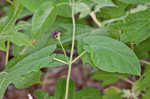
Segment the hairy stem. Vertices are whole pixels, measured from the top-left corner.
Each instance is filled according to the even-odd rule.
[[[73,5],[72,6],[72,18],[73,28],[72,41],[71,53],[70,58],[68,70],[68,74],[67,78],[66,87],[65,99],[68,99],[69,87],[70,78],[71,72],[72,62],[74,49],[75,41],[75,37],[76,27],[75,23],[74,10],[74,2],[75,4],[74,0],[72,0]],[[71,1],[70,2],[71,4]]]
[[[9,52],[10,46],[10,41],[7,41],[7,42],[6,55],[5,63],[7,66],[9,56]]]

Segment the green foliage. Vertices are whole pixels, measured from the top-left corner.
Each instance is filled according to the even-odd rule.
[[[128,76],[127,75],[116,73],[112,73],[101,71],[103,72],[97,72],[92,75],[91,79],[94,79],[102,81],[102,85],[104,86],[112,84],[119,80],[124,79]]]
[[[118,0],[129,4],[140,4],[149,3],[150,1],[148,0]]]
[[[38,9],[41,4],[45,2],[45,1],[49,1],[50,0],[46,0],[43,2],[43,0],[38,0],[38,3],[37,0],[18,0],[18,2],[19,2],[25,7],[31,11],[34,12]]]
[[[150,75],[150,71],[149,70],[150,68],[148,64],[145,69],[145,73],[141,76],[139,80],[138,80],[134,83],[134,87],[133,85],[135,91],[146,91],[150,89],[150,84],[149,86],[150,81],[149,77]]]
[[[116,91],[117,90],[111,89],[107,89],[109,90],[106,90],[104,94],[103,99],[122,99],[122,95],[121,97],[122,94],[121,93]]]
[[[77,92],[74,99],[94,99],[92,98],[97,99],[102,99],[101,94],[100,96],[100,91],[93,88],[85,88],[81,90],[82,91]]]
[[[143,41],[150,37],[149,29],[150,30],[148,27],[149,27],[150,20],[149,22],[150,14],[149,16],[150,10],[150,9],[146,9],[148,10],[138,12],[133,14],[130,14],[123,20],[115,22],[109,25],[110,30],[109,30],[112,35],[112,36],[119,37],[120,37],[120,41],[121,40],[124,42],[132,42],[138,44]]]
[[[1,75],[3,76],[1,77],[0,78],[1,83],[0,86],[7,86],[5,87],[1,87],[4,88],[0,90],[0,97],[2,97],[8,84],[12,83],[16,84],[17,83],[18,85],[18,81],[22,81],[23,82],[19,84],[23,84],[22,83],[24,84],[23,78],[21,78],[27,75],[28,78],[28,74],[34,71],[39,71],[41,67],[42,68],[49,65],[52,61],[54,56],[50,56],[55,49],[57,47],[54,45],[49,45],[51,46],[47,46],[41,49],[35,50],[34,52],[24,56],[19,59],[17,57],[17,61],[14,59],[13,59],[12,63],[9,63],[13,65],[8,67],[10,68],[4,69],[6,70],[1,73],[0,74]],[[13,62],[14,61],[16,62]],[[2,75],[3,74],[5,75]],[[6,83],[3,83],[4,82]]]
[[[58,31],[62,32],[60,35],[60,40],[63,45],[64,49],[70,50],[71,49],[70,45],[72,44],[72,32],[75,28],[75,48],[77,48],[77,54],[79,55],[86,50],[86,53],[80,58],[83,64],[87,64],[91,65],[94,69],[93,71],[89,71],[89,73],[94,73],[91,79],[94,80],[102,81],[102,86],[108,86],[116,82],[121,79],[126,79],[129,75],[139,75],[139,79],[134,82],[132,90],[137,97],[143,91],[146,93],[142,94],[142,99],[149,99],[149,95],[150,87],[149,85],[150,81],[149,77],[150,73],[149,71],[150,67],[145,65],[144,73],[141,77],[141,72],[140,59],[144,59],[149,58],[149,53],[150,49],[149,45],[150,31],[150,5],[149,7],[150,0],[75,0],[72,2],[73,0],[14,0],[12,2],[9,6],[7,5],[6,15],[4,17],[0,17],[0,49],[8,54],[9,54],[8,44],[5,43],[9,41],[11,43],[13,51],[13,58],[9,60],[6,66],[4,71],[0,72],[0,99],[2,98],[8,86],[12,83],[18,88],[27,88],[37,83],[41,83],[40,80],[41,74],[40,69],[44,68],[60,66],[64,65],[64,64],[53,59],[58,59],[69,64],[64,54],[59,54],[56,50],[61,48],[60,44],[56,38],[52,37],[52,33]],[[117,90],[108,88],[109,89],[104,90],[104,95],[101,95],[99,90],[92,88],[84,88],[78,91],[75,91],[75,86],[74,82],[70,80],[69,93],[68,99],[123,99],[122,89]],[[64,99],[65,95],[66,87],[66,80],[64,79],[59,81],[58,80],[55,96],[51,96],[46,92],[42,90],[39,90],[35,92],[36,99]],[[102,24],[103,27],[97,28],[96,24]],[[25,17],[33,15],[29,20]],[[101,70],[100,72],[96,72],[97,68]],[[75,20],[72,16],[73,13],[75,16]],[[71,21],[76,20],[75,24]],[[132,46],[132,49],[131,49],[127,46]],[[94,13],[92,17],[91,12]],[[73,6],[76,9],[72,9]],[[129,45],[132,43],[133,45]],[[73,23],[75,26],[74,28]]]
[[[37,11],[36,10],[32,20],[32,33],[33,37],[37,37],[38,36],[42,33],[46,32],[53,23],[55,20],[57,12],[57,8],[54,6],[53,6],[51,2],[47,2],[45,3],[41,6],[39,8]]]
[[[47,92],[42,90],[36,90],[35,94],[36,98],[37,99],[51,99],[51,98]]]
[[[105,71],[112,72],[127,73],[135,75],[140,75],[141,70],[140,69],[140,65],[138,59],[134,53],[134,52],[121,42],[118,41],[110,38],[109,37],[101,36],[91,36],[84,38],[83,41],[84,42],[82,46],[83,46],[84,50],[86,50],[90,55],[91,60],[94,65],[99,68]],[[111,49],[110,47],[111,45]]]

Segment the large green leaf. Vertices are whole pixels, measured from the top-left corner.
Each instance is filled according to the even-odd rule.
[[[22,80],[22,76],[29,75],[27,74],[33,72],[31,71],[36,71],[41,70],[39,69],[48,65],[52,62],[54,56],[50,56],[55,49],[56,47],[56,45],[48,45],[50,46],[46,46],[40,49],[34,50],[35,51],[31,53],[22,57],[19,59],[17,59],[17,62],[12,62],[14,63],[8,68],[7,68],[1,73],[0,74],[0,96],[1,98],[4,94],[6,87],[7,89],[8,84],[13,83],[15,84],[16,83],[20,80]],[[15,61],[15,59],[13,60]],[[3,83],[4,82],[6,83]]]
[[[84,43],[83,46],[84,50],[86,50],[90,55],[92,61],[94,65],[101,69],[105,71],[112,72],[127,73],[135,75],[140,75],[141,70],[140,67],[139,61],[137,57],[136,56],[133,51],[124,44],[123,43],[118,41],[105,36],[89,36],[83,39]]]
[[[138,12],[133,14],[129,14],[125,19],[117,22],[112,23],[109,27],[110,28],[110,32],[113,36],[115,34],[117,38],[119,36],[122,41],[127,42],[132,42],[138,44],[144,40],[145,40],[150,37],[150,32],[149,34],[150,28],[149,29],[150,23],[150,17],[149,12],[150,14],[150,9],[146,9],[148,10]]]
[[[54,4],[53,6],[51,2],[47,2],[45,3],[41,6],[39,8],[35,13],[33,17],[32,24],[32,33],[33,37],[36,37],[45,32],[49,29],[55,20],[57,12],[57,7],[54,6]]]

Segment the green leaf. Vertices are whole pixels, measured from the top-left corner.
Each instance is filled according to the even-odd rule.
[[[84,43],[83,48],[84,46],[84,50],[86,50],[90,55],[91,59],[94,64],[94,65],[103,70],[108,72],[112,72],[127,73],[135,75],[140,75],[141,70],[140,68],[140,64],[138,59],[132,50],[126,46],[126,45],[121,42],[118,41],[105,36],[89,36],[83,39]]]
[[[150,93],[150,88],[142,98],[143,99],[149,99],[150,95],[149,91]]]
[[[55,99],[64,99],[65,95],[66,85],[66,81],[67,80],[63,79],[61,80],[56,84],[56,88]],[[73,82],[73,81],[70,80],[69,86],[69,90],[68,93],[69,91],[68,98],[69,99],[74,99],[74,96],[75,86]]]
[[[43,90],[36,90],[35,93],[36,99],[51,99],[48,93],[49,92],[47,92]]]
[[[100,10],[101,8],[111,6],[115,6],[115,4],[111,1],[113,0],[90,0],[92,1],[96,4],[98,5],[95,6],[95,10],[96,12]]]
[[[127,76],[127,75],[116,73],[112,73],[101,71],[103,72],[98,72],[93,74],[91,78],[92,79],[98,80],[102,81],[103,86],[105,86],[116,82],[121,79],[125,79]]]
[[[22,33],[15,31],[10,32],[12,33],[6,33],[0,34],[0,38],[3,40],[8,40],[15,44],[19,46],[27,45],[32,46],[32,43],[29,37],[26,35]]]
[[[119,0],[119,1],[130,4],[140,4],[149,3],[150,1],[150,0]]]
[[[54,22],[56,17],[57,11],[57,9],[54,5],[53,7],[51,2],[47,2],[45,3],[41,6],[40,6],[38,10],[37,9],[33,17],[32,24],[32,33],[33,37],[37,37],[41,34],[47,31],[51,26]]]
[[[102,97],[100,95],[100,91],[96,89],[92,88],[85,88],[80,91],[76,92],[75,97],[74,99],[102,99]]]
[[[135,47],[135,52],[139,59],[145,59],[149,58],[150,55],[149,54],[150,48],[149,43],[150,45],[150,40],[148,40],[150,39],[146,40],[138,45],[136,46]]]
[[[104,94],[103,99],[122,99],[122,94],[118,92],[117,92],[113,89],[109,89],[105,91]]]
[[[23,9],[23,6],[21,5],[16,1],[13,3],[12,9],[11,7],[11,11],[6,21],[3,25],[4,26],[0,27],[0,33],[4,33],[4,32],[9,30],[13,28],[17,19],[21,13]]]
[[[120,39],[125,42],[132,42],[138,44],[143,41],[150,37],[150,32],[149,34],[150,29],[148,28],[150,23],[150,17],[149,12],[150,14],[150,9],[146,9],[148,10],[138,12],[133,14],[129,14],[125,19],[117,22],[115,22],[111,24],[110,24],[109,28],[110,34],[115,34],[116,32],[116,38],[117,36],[121,37]]]
[[[78,3],[76,3],[75,8],[76,14],[80,13],[80,18],[83,18],[90,14],[90,8],[88,7],[89,6],[82,2]]]
[[[22,76],[29,75],[27,74],[32,72],[33,71],[37,71],[41,69],[39,68],[42,68],[50,64],[53,59],[53,55],[51,55],[54,50],[55,50],[56,46],[55,44],[53,45],[45,46],[45,47],[38,49],[34,50],[34,52],[32,52],[19,59],[16,59],[19,61],[17,62],[13,62],[13,65],[6,69],[2,72],[1,71],[0,76],[2,75],[2,77],[0,77],[0,81],[2,90],[0,90],[0,96],[1,98],[4,94],[6,87],[7,89],[8,84],[13,83],[15,84],[16,83],[20,80],[22,80]],[[13,60],[15,61],[15,59]],[[4,82],[6,83],[3,83]]]
[[[22,75],[21,79],[16,81],[15,83],[14,83],[16,88],[22,89],[27,88],[33,85],[34,84],[39,84],[40,82],[40,78],[42,73],[39,71],[33,71],[25,75]]]
[[[34,12],[38,9],[40,5],[48,1],[50,0],[43,0],[45,1],[41,0],[38,0],[38,3],[37,0],[18,0],[19,4],[20,3],[25,7],[31,11]]]
[[[5,45],[5,41],[0,40],[0,50],[5,51],[6,50]]]
[[[149,72],[150,66],[148,65],[146,65],[146,67],[144,71],[144,75],[141,76],[140,79],[135,82],[133,86],[133,89],[138,92],[141,91],[145,91],[150,90],[150,84],[149,86],[150,81],[149,77],[150,79],[150,70]]]

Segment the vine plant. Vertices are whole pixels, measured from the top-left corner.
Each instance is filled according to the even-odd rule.
[[[149,27],[150,21],[150,11],[149,0],[78,0],[11,0],[7,0],[8,4],[7,6],[9,10],[6,16],[0,18],[0,50],[6,53],[5,68],[0,74],[0,99],[2,99],[8,86],[13,83],[16,88],[28,88],[34,84],[39,83],[41,84],[40,78],[42,74],[40,70],[46,68],[67,65],[68,69],[67,78],[59,81],[56,86],[55,96],[49,96],[48,93],[42,90],[37,90],[34,95],[35,95],[37,99],[104,99],[120,99],[124,98],[131,99],[149,99],[150,84],[149,74],[150,76],[149,67],[150,63],[144,59],[150,59],[148,51],[150,50],[149,45],[150,31]],[[79,91],[75,91],[75,86],[74,81],[70,80],[71,76],[72,65],[76,63],[80,59],[84,68],[87,66],[93,67],[89,70],[90,76],[89,80],[104,81],[101,84],[102,90],[91,88],[83,88]],[[123,90],[113,85],[114,83],[118,82],[121,78],[125,82],[130,83],[132,88]],[[61,49],[64,53],[62,54],[55,53],[56,49]],[[72,57],[77,49],[78,56],[76,58]],[[24,16],[32,16],[28,20],[23,20]],[[145,64],[142,74],[141,71],[141,63]],[[66,49],[69,49],[71,56],[67,55]],[[10,52],[13,53],[13,58],[10,58]],[[9,49],[13,46],[13,51]],[[109,88],[105,87],[107,86],[112,86]],[[143,98],[139,98],[140,95]]]

